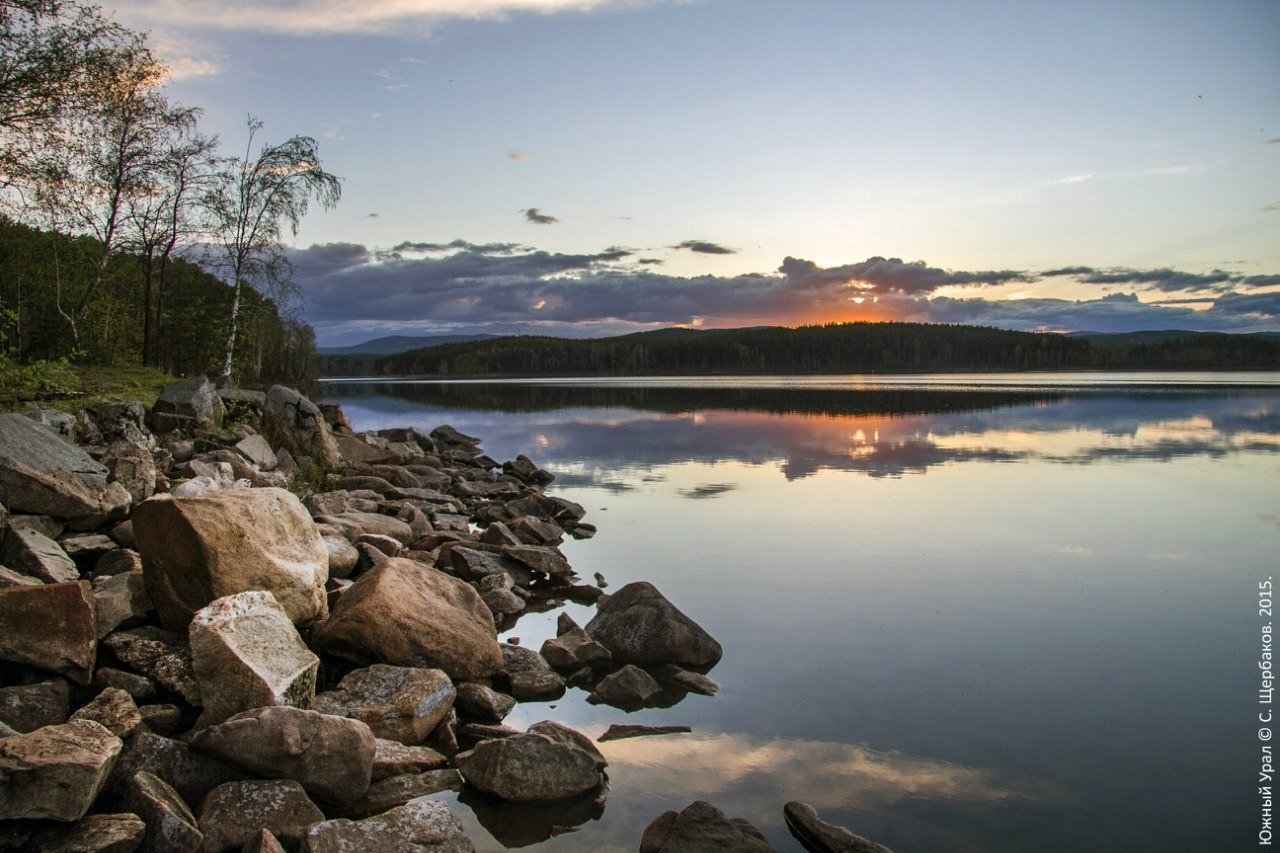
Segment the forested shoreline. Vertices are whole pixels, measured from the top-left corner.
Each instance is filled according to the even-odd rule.
[[[331,355],[318,357],[321,376],[408,376],[464,378],[494,376],[694,374],[795,374],[963,371],[1208,369],[1217,370],[1280,370],[1280,341],[1256,336],[1188,333],[1186,337],[1131,341],[1002,330],[988,327],[890,322],[696,331],[673,329],[598,339],[570,339],[524,336],[439,345],[386,356]]]

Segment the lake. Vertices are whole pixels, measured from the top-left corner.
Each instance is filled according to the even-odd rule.
[[[1280,374],[1083,374],[922,376],[325,383],[319,396],[340,401],[358,430],[448,424],[475,436],[499,462],[523,452],[558,476],[549,490],[583,504],[599,535],[562,546],[580,576],[603,572],[611,589],[647,579],[724,645],[724,660],[709,673],[722,687],[715,697],[692,695],[673,707],[631,713],[586,703],[579,689],[552,703],[522,703],[506,722],[517,727],[552,718],[598,737],[611,722],[691,726],[690,734],[606,742],[611,790],[603,811],[584,803],[542,808],[453,804],[480,849],[636,850],[643,829],[658,813],[703,799],[756,825],[779,850],[801,850],[782,823],[783,802],[803,799],[828,820],[904,853],[935,851],[1226,851],[1253,848],[1260,828],[1258,704],[1260,639],[1258,584],[1280,569]],[[555,613],[526,616],[503,635],[535,649],[555,633]],[[594,611],[571,603],[565,608],[582,625]]]

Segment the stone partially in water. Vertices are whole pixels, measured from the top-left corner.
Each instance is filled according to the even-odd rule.
[[[820,820],[815,809],[807,804],[797,801],[785,803],[784,810],[785,823],[792,835],[808,849],[820,853],[892,853],[891,849],[854,834],[846,829]]]
[[[596,759],[585,750],[541,734],[524,733],[501,739],[480,742],[471,751],[460,753],[455,758],[459,770],[469,784],[480,790],[506,800],[521,802],[557,800],[576,796],[594,788],[602,782]]]
[[[586,626],[586,633],[611,651],[615,662],[645,666],[672,663],[700,669],[709,668],[721,659],[722,647],[706,631],[667,600],[653,585],[646,582],[637,582],[627,585],[611,596],[601,605],[597,614]]]
[[[306,830],[305,849],[310,853],[347,853],[351,851],[430,851],[434,853],[473,853],[475,847],[466,835],[460,821],[443,801],[424,799],[414,800],[377,816],[354,822],[342,819],[326,821],[312,825]]]
[[[744,853],[771,853],[773,849],[761,833],[744,819],[729,819],[719,809],[704,801],[696,801],[680,812],[669,811],[655,819],[645,830],[640,843],[640,853],[719,853],[723,851],[740,851]]]

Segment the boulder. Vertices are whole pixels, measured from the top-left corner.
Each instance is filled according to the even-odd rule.
[[[627,664],[617,671],[608,675],[599,681],[587,700],[593,704],[606,704],[626,710],[634,710],[648,706],[650,700],[660,693],[662,688],[654,678],[643,670],[631,664]]]
[[[527,732],[533,734],[540,734],[568,747],[583,751],[595,762],[597,769],[602,770],[608,766],[608,762],[590,738],[574,729],[561,723],[550,720],[545,720],[528,726]]]
[[[203,700],[202,725],[216,724],[242,711],[268,706],[283,705],[306,709],[313,699],[319,659],[307,648],[285,612],[270,592],[244,592],[217,600],[196,613],[191,622],[189,634],[193,667]]]
[[[192,662],[191,651],[187,636],[153,626],[147,625],[139,628],[115,632],[104,639],[103,644],[125,665],[151,679],[156,683],[177,694],[190,704],[199,706],[202,701]]]
[[[345,578],[349,576],[356,566],[359,560],[360,554],[346,539],[336,536],[322,536],[322,542],[328,554],[328,573],[330,578]]]
[[[888,848],[857,835],[844,828],[820,820],[814,807],[799,801],[790,801],[784,805],[784,818],[790,832],[806,849],[820,853],[893,853]]]
[[[286,449],[295,458],[310,457],[319,465],[332,468],[341,464],[342,459],[330,428],[313,402],[295,390],[276,384],[267,393],[262,420],[262,432],[273,447]]]
[[[93,596],[88,582],[73,581],[35,586],[22,586],[0,589],[0,659],[26,664],[66,676],[78,684],[90,684],[96,656],[97,644]]]
[[[87,452],[59,438],[55,432],[17,413],[0,414],[0,500],[10,511],[50,515],[69,520],[76,529],[92,529],[109,519],[121,517],[127,510],[131,499],[124,487],[107,481],[107,468],[89,456]]]
[[[143,722],[137,706],[132,697],[124,691],[116,688],[107,688],[91,701],[73,714],[71,720],[91,720],[100,724],[114,735],[122,739],[130,737]]]
[[[159,473],[151,450],[146,446],[138,446],[125,441],[118,441],[109,447],[103,457],[103,462],[107,467],[112,479],[127,490],[134,504],[144,501],[155,493]]]
[[[420,746],[407,746],[395,741],[375,737],[375,749],[372,768],[371,782],[377,782],[390,777],[408,774],[417,774],[448,767],[449,761],[446,756],[428,747]]]
[[[186,431],[195,430],[215,430],[220,428],[225,414],[225,408],[213,385],[203,376],[196,376],[167,385],[160,393],[151,413],[151,428],[158,433],[178,429]]]
[[[572,671],[584,666],[608,665],[613,658],[608,649],[594,640],[582,629],[575,626],[555,638],[545,641],[541,649],[541,654],[554,669],[565,671]]]
[[[29,733],[43,727],[65,723],[68,717],[70,689],[64,679],[51,679],[37,683],[0,688],[0,720],[19,733]]]
[[[98,559],[107,552],[117,550],[119,546],[108,536],[98,533],[73,533],[62,536],[57,543],[65,553],[74,560],[79,560],[83,559],[91,562]]]
[[[133,514],[134,533],[142,558],[148,592],[164,627],[184,631],[196,611],[216,599],[250,590],[270,591],[295,625],[308,623],[324,616],[328,610],[324,587],[328,574],[329,555],[312,520],[296,496],[282,489],[264,488],[239,491],[214,491],[195,498],[155,498],[140,505]]]
[[[522,545],[507,546],[502,549],[504,555],[520,562],[537,572],[554,576],[568,576],[573,574],[572,568],[561,552],[553,546]]]
[[[494,690],[485,685],[474,683],[461,683],[456,686],[457,695],[454,706],[462,716],[479,721],[496,723],[501,722],[516,705],[516,700],[512,697]]]
[[[141,621],[153,610],[146,588],[144,576],[140,570],[128,573],[95,578],[92,583],[98,639],[102,639],[122,626],[131,627]]]
[[[155,683],[149,678],[109,667],[97,667],[93,684],[101,690],[109,687],[123,690],[127,693],[136,701],[144,701],[155,697],[156,691]]]
[[[199,830],[197,821],[186,803],[172,787],[155,775],[141,770],[129,780],[124,799],[129,808],[146,823],[146,833],[141,849],[145,853],[198,853],[203,842],[203,835]]]
[[[77,423],[77,419],[74,415],[50,408],[37,408],[23,411],[22,414],[33,421],[57,433],[60,438],[70,443],[74,443]]]
[[[376,664],[367,668],[355,670],[343,678],[336,690],[318,694],[311,704],[312,709],[323,713],[349,717],[367,724],[375,736],[409,745],[418,744],[425,740],[452,708],[456,694],[453,684],[443,670]]]
[[[380,662],[401,666],[438,668],[457,681],[487,678],[502,668],[502,654],[498,646],[492,617],[477,593],[466,584],[424,564],[401,558],[390,558],[362,576],[342,596],[329,619],[315,629],[314,640],[318,646],[339,657],[363,664]]]
[[[598,786],[602,779],[596,760],[585,750],[541,734],[523,733],[500,739],[480,741],[472,750],[458,754],[454,760],[467,783],[484,792],[513,802],[528,802],[564,799],[581,794]]]
[[[27,575],[16,572],[3,566],[0,566],[0,589],[4,589],[21,586],[37,586],[42,584],[43,582]]]
[[[127,548],[118,548],[120,549],[105,552],[95,562],[92,574],[95,578],[103,576],[113,575],[142,570],[141,556],[134,550]]]
[[[248,775],[212,758],[193,751],[186,743],[144,730],[136,733],[120,756],[109,782],[110,790],[125,794],[135,774],[145,771],[157,777],[173,788],[186,803],[198,803],[213,789],[228,782],[242,780]]]
[[[745,853],[771,853],[773,849],[761,833],[744,819],[729,819],[719,809],[704,801],[696,801],[680,812],[669,811],[655,819],[645,830],[640,843],[640,853],[719,853],[723,851],[741,851]]]
[[[149,436],[146,424],[147,412],[142,403],[136,400],[103,404],[89,408],[86,413],[91,415],[103,442],[109,444],[118,441],[125,441],[136,446],[146,446],[149,442]]]
[[[264,828],[241,849],[241,853],[286,853],[285,849],[271,832],[270,830]]]
[[[473,853],[475,848],[465,833],[460,821],[444,802],[422,798],[414,800],[376,816],[355,822],[343,819],[325,821],[309,827],[306,832],[305,849],[308,853],[346,853],[350,851],[430,851],[434,853]]]
[[[75,821],[84,816],[102,789],[123,745],[122,741],[96,722],[77,720],[62,725],[48,726],[33,732],[0,739],[0,819],[41,818],[63,821]]]
[[[463,784],[460,774],[451,767],[437,770],[399,775],[371,784],[363,797],[345,807],[343,813],[349,817],[360,818],[376,815],[420,797],[424,797],[450,790],[459,792]]]
[[[3,544],[0,548],[0,562],[12,569],[46,583],[53,583],[78,580],[79,572],[74,562],[57,542],[34,529],[22,527],[13,527],[4,535]]]
[[[290,780],[228,782],[214,789],[205,797],[200,810],[199,827],[204,836],[204,850],[208,853],[239,853],[241,848],[255,839],[264,827],[290,848],[297,848],[308,827],[324,820],[324,815],[309,798],[298,782]]]
[[[46,853],[132,853],[142,843],[146,828],[145,823],[135,814],[93,814],[67,825],[45,828],[34,833],[29,840],[29,849]]]
[[[255,465],[260,470],[266,472],[274,471],[278,466],[278,462],[275,452],[267,441],[262,435],[254,434],[243,439],[235,445],[235,449],[247,460]]]
[[[153,704],[139,706],[138,710],[144,726],[150,731],[163,735],[172,735],[182,726],[183,716],[181,709],[172,704]]]
[[[557,525],[547,520],[527,515],[513,518],[507,525],[511,532],[523,542],[536,545],[557,545],[563,541],[563,530]]]
[[[338,450],[344,460],[353,463],[362,463],[372,465],[400,461],[399,455],[391,450],[374,446],[357,436],[344,433],[336,433],[334,439]]]
[[[331,517],[343,523],[344,529],[359,530],[352,538],[354,539],[366,533],[376,534],[389,537],[407,546],[415,540],[411,525],[395,517],[372,512],[347,511]]]
[[[9,516],[7,520],[7,527],[14,530],[19,528],[33,530],[51,539],[55,540],[62,536],[67,527],[64,521],[45,515],[18,514]]]
[[[547,661],[536,651],[504,642],[501,646],[504,662],[504,669],[511,693],[516,699],[522,701],[557,698],[565,693],[566,685],[565,680],[551,668]]]
[[[290,707],[263,707],[243,712],[198,733],[191,743],[196,749],[234,766],[260,775],[297,781],[311,795],[336,804],[362,797],[369,787],[375,750],[375,740],[368,726],[358,720]]]
[[[590,636],[609,650],[617,663],[631,663],[641,666],[673,663],[696,668],[707,668],[719,661],[722,655],[721,646],[704,630],[667,600],[653,585],[646,582],[636,582],[625,586],[606,600],[585,629]]]

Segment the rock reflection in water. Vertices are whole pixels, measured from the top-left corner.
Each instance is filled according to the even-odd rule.
[[[581,825],[600,819],[604,813],[608,790],[607,783],[599,788],[577,797],[548,803],[514,803],[487,796],[467,788],[458,798],[458,802],[469,807],[480,824],[499,842],[507,848],[519,848],[545,841],[553,837],[576,831]]]

